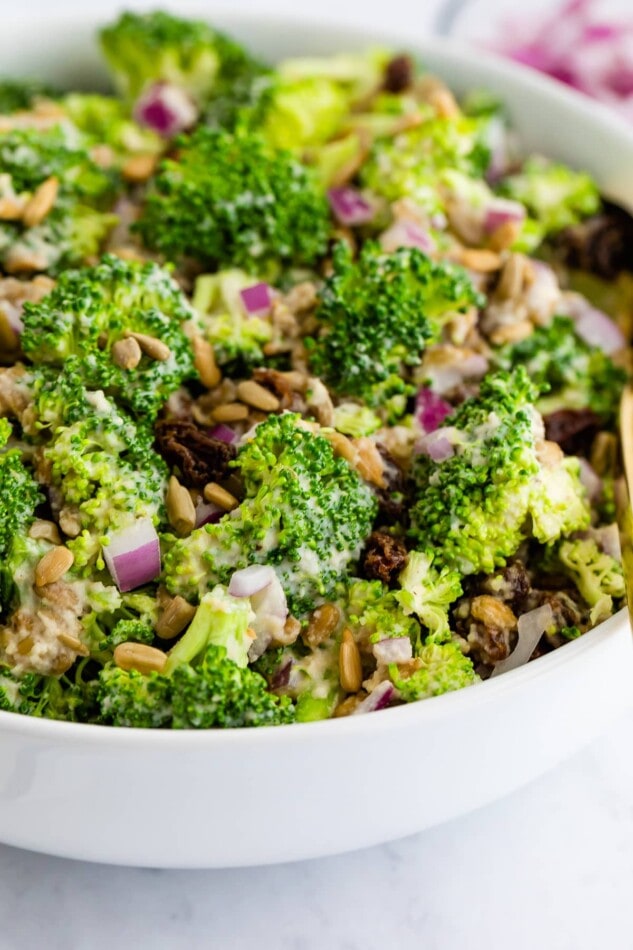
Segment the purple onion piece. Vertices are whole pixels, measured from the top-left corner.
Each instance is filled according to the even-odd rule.
[[[168,139],[194,125],[198,118],[198,109],[188,95],[181,87],[165,82],[157,82],[146,89],[137,101],[134,110],[134,117],[140,125],[150,128],[162,137]]]
[[[353,709],[352,715],[362,714],[381,710],[389,706],[395,695],[395,689],[393,685],[390,681],[386,680],[377,685],[373,691]]]
[[[429,433],[435,431],[443,422],[445,418],[453,412],[453,406],[428,387],[422,387],[418,392],[416,396],[416,408],[415,415],[418,422],[425,433]]]
[[[231,428],[223,424],[218,424],[208,430],[210,436],[228,444],[234,444],[237,440],[237,435]]]
[[[328,192],[328,199],[333,213],[339,223],[345,226],[356,226],[371,222],[375,215],[375,206],[361,192],[352,187],[331,188]]]

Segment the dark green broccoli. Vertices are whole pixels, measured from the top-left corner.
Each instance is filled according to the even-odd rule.
[[[18,79],[0,79],[0,115],[8,115],[18,111],[29,110],[38,99],[55,97],[57,94],[53,87],[36,79],[30,78],[22,78]]]
[[[326,251],[329,226],[328,204],[311,171],[302,165],[288,152],[272,150],[259,135],[242,132],[233,135],[222,130],[202,128],[178,141],[178,159],[167,159],[162,164],[137,226],[146,244],[171,258],[192,257],[206,265],[229,265],[272,274],[282,264],[312,264]]]
[[[370,532],[377,506],[373,493],[343,459],[336,457],[328,440],[303,428],[299,417],[289,413],[270,417],[258,426],[252,438],[240,447],[234,465],[244,484],[245,497],[239,508],[216,524],[207,525],[174,544],[164,558],[165,578],[169,590],[193,600],[217,582],[226,582],[234,571],[255,562],[274,565],[294,611],[305,611],[332,594],[348,568],[359,556],[362,543]]]
[[[524,538],[534,536],[543,543],[588,526],[590,514],[576,459],[566,458],[557,466],[545,468],[538,460],[536,442],[543,437],[542,421],[533,406],[538,391],[523,368],[519,367],[511,374],[500,372],[484,379],[478,396],[465,401],[430,438],[446,440],[447,448],[435,462],[425,450],[419,454],[413,466],[418,495],[411,511],[411,536],[418,547],[436,558],[434,565],[452,567],[463,574],[490,573],[516,551]]]
[[[577,336],[573,319],[556,315],[548,326],[537,327],[533,334],[521,342],[501,348],[494,357],[504,370],[524,365],[530,377],[544,394],[539,397],[536,404],[540,412],[547,413],[563,409],[591,409],[607,424],[614,420],[623,387],[627,377],[623,369],[615,365],[610,357],[597,347],[593,347]]]
[[[35,673],[26,673],[18,677],[7,667],[0,667],[0,709],[6,711],[42,718],[67,721],[92,721],[97,711],[96,702],[96,681],[83,681],[80,667],[73,673],[59,677],[42,675]]]
[[[294,721],[294,709],[288,697],[279,698],[268,692],[265,678],[247,666],[247,649],[252,640],[249,635],[250,608],[246,598],[234,598],[218,587],[205,595],[187,632],[171,651],[164,672],[144,675],[135,671],[125,672],[110,664],[99,674],[99,698],[102,720],[120,726],[204,728],[276,725]]]
[[[46,131],[27,129],[0,134],[0,190],[3,197],[24,209],[28,209],[28,201],[39,186],[49,179],[56,179],[57,191],[52,208],[42,220],[27,226],[20,215],[14,220],[2,221],[0,227],[0,264],[10,273],[45,271],[55,274],[67,267],[79,265],[96,253],[117,219],[109,210],[115,197],[118,180],[116,174],[97,165],[84,149],[69,146],[61,129]]]
[[[115,647],[124,642],[131,641],[150,645],[154,642],[158,610],[157,602],[154,593],[139,591],[121,594],[114,588],[108,587],[103,590],[101,598],[93,596],[94,609],[81,619],[85,635],[83,639],[89,646],[91,653],[102,658],[112,653]]]
[[[438,339],[444,322],[456,311],[463,311],[482,302],[465,271],[458,267],[435,263],[418,249],[401,248],[392,254],[385,254],[376,243],[365,243],[356,262],[347,244],[341,242],[334,248],[333,273],[326,281],[316,315],[323,328],[319,336],[306,341],[312,371],[325,378],[339,394],[359,396],[371,403],[376,403],[376,388],[393,375],[403,376],[408,367],[419,365],[426,345]]]
[[[179,287],[167,272],[154,263],[138,264],[106,254],[98,265],[78,271],[68,271],[61,275],[54,290],[38,303],[27,303],[24,308],[22,342],[23,353],[32,361],[62,367],[70,358],[75,358],[74,371],[87,388],[102,390],[147,419],[155,417],[170,395],[185,379],[193,374],[193,357],[190,342],[183,330],[183,324],[195,315]],[[159,340],[168,348],[166,359],[144,354],[133,368],[126,368],[117,357],[117,347],[129,331]]]

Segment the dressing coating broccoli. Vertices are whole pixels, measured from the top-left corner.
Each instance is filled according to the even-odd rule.
[[[227,581],[233,572],[252,563],[268,563],[275,568],[293,609],[301,613],[333,593],[348,568],[359,556],[362,543],[369,533],[377,508],[373,493],[343,459],[336,457],[329,442],[322,436],[303,429],[298,415],[287,413],[280,416],[271,416],[257,427],[251,439],[241,446],[234,465],[244,484],[245,497],[238,508],[219,522],[194,530],[189,537],[175,542],[164,558],[165,581],[170,592],[194,599],[201,596],[208,587]]]
[[[410,551],[407,564],[398,577],[399,589],[393,594],[406,615],[415,614],[428,631],[429,638],[439,642],[450,637],[448,613],[450,607],[462,594],[460,575],[454,570],[444,567],[438,570],[433,565],[433,558],[422,551]]]
[[[273,150],[259,135],[243,132],[233,134],[217,129],[199,128],[191,136],[178,139],[178,159],[166,159],[161,166],[137,226],[146,244],[171,258],[192,257],[205,265],[232,266],[250,271],[273,272],[282,264],[311,265],[325,252],[329,226],[328,205],[312,171],[301,164],[289,152]]]
[[[36,363],[62,366],[74,356],[74,372],[88,389],[100,389],[146,418],[153,418],[173,391],[194,372],[191,344],[183,329],[183,324],[196,317],[184,295],[169,273],[153,263],[138,264],[106,254],[98,265],[81,270],[64,272],[51,293],[37,303],[27,303],[24,308],[22,343],[23,353]],[[131,332],[158,340],[168,348],[166,358],[157,358],[152,353],[144,354],[133,368],[122,365],[113,348]]]
[[[426,345],[438,339],[443,325],[456,311],[461,312],[482,301],[465,271],[458,267],[435,263],[418,249],[402,248],[391,254],[385,254],[377,244],[366,241],[355,261],[348,245],[342,242],[334,248],[332,274],[327,278],[316,313],[322,327],[320,335],[306,341],[312,371],[324,378],[339,394],[360,396],[374,405],[380,397],[380,385],[394,376],[404,376],[408,367],[419,365]]]

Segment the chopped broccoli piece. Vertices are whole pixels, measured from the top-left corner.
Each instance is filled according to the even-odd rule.
[[[506,178],[500,184],[501,193],[524,204],[542,235],[547,236],[577,223],[585,217],[596,213],[600,206],[600,196],[596,184],[588,174],[574,171],[563,164],[551,162],[539,157],[534,157],[527,160],[521,171]]]
[[[434,262],[419,250],[402,248],[391,254],[385,254],[376,243],[366,242],[355,262],[348,245],[342,242],[335,247],[333,258],[333,272],[326,281],[316,315],[322,326],[321,335],[306,341],[311,367],[316,374],[325,378],[339,394],[362,396],[368,402],[375,403],[377,392],[374,388],[394,375],[403,376],[407,367],[419,365],[427,343],[438,339],[443,323],[457,311],[463,311],[481,301],[465,271],[460,268]]]
[[[450,638],[450,631],[448,615],[449,608],[462,594],[460,575],[454,570],[444,567],[439,570],[434,567],[432,557],[420,551],[410,551],[406,567],[399,575],[398,582],[401,588],[393,594],[406,614],[415,614],[429,632],[427,643],[431,641],[440,642]]]
[[[159,155],[163,148],[163,141],[156,133],[149,129],[142,127],[129,116],[129,112],[121,101],[113,97],[92,93],[80,93],[72,92],[59,99],[59,104],[75,127],[81,132],[82,139],[87,146],[106,145],[112,150],[114,157],[120,159],[134,153]]]
[[[420,628],[401,603],[397,592],[390,591],[385,584],[377,580],[370,581],[353,579],[348,588],[345,610],[349,623],[362,629],[372,643],[391,638],[409,637],[414,647],[419,640]]]
[[[224,648],[228,659],[239,667],[245,668],[248,664],[248,652],[253,640],[248,628],[253,615],[248,597],[240,598],[232,597],[219,585],[202,597],[194,617],[185,634],[170,652],[166,672],[170,673],[181,663],[190,662],[208,644]]]
[[[333,594],[348,568],[359,556],[362,543],[369,533],[377,507],[374,495],[344,460],[335,456],[328,440],[303,429],[298,416],[289,413],[271,417],[257,427],[252,438],[241,446],[234,464],[244,484],[245,497],[238,509],[218,522],[196,530],[187,538],[175,542],[164,558],[165,579],[169,590],[191,599],[201,596],[208,586],[228,581],[233,571],[253,563],[268,563],[275,567],[293,610],[300,612],[313,608],[318,601]]]
[[[98,700],[101,720],[105,723],[125,727],[148,728],[159,728],[169,725],[173,716],[171,704],[173,685],[168,678],[153,672],[148,675],[143,674],[135,670],[124,671],[113,664],[108,664],[100,671],[98,679]]]
[[[510,374],[501,372],[487,376],[482,382],[479,395],[467,400],[448,418],[443,429],[452,446],[452,454],[440,462],[421,452],[413,464],[418,497],[411,511],[411,536],[416,544],[436,557],[434,564],[454,568],[463,574],[491,573],[516,551],[524,538],[534,534],[551,540],[562,533],[586,527],[588,520],[587,502],[574,464],[563,463],[562,470],[542,468],[538,460],[536,443],[542,436],[542,422],[533,404],[538,392],[522,366]]]
[[[6,448],[11,432],[11,427],[6,419],[0,419],[0,558],[4,558],[8,555],[14,539],[25,531],[34,518],[34,510],[43,499],[36,482],[23,463],[19,449]]]
[[[30,109],[38,99],[56,97],[56,91],[50,86],[37,79],[29,78],[22,78],[18,79],[0,79],[0,115],[8,115],[20,111]]]
[[[83,149],[69,146],[61,129],[53,129],[45,132],[35,129],[15,130],[0,135],[0,192],[13,200],[24,203],[46,179],[55,178],[59,184],[53,207],[43,220],[28,228],[22,220],[0,222],[0,260],[5,270],[11,273],[46,271],[55,274],[67,267],[79,265],[99,251],[100,245],[117,220],[108,210],[115,196],[118,179],[114,171],[100,168]]]
[[[263,345],[272,338],[272,325],[267,319],[246,314],[240,295],[240,291],[258,282],[257,278],[251,277],[242,270],[230,269],[214,274],[204,274],[196,279],[192,304],[199,317],[199,323],[207,338],[212,343],[217,363],[222,366],[253,367],[264,361]]]
[[[406,702],[413,702],[463,688],[478,682],[479,678],[476,674],[471,660],[463,654],[456,643],[450,642],[439,643],[430,638],[419,651],[417,657],[418,668],[409,676],[405,677],[399,670],[397,664],[390,664],[389,669],[390,678],[398,690],[401,698]]]
[[[111,652],[121,643],[129,641],[150,644],[154,641],[158,609],[155,597],[150,594],[139,591],[121,594],[116,588],[99,585],[99,590],[90,592],[90,604],[94,609],[81,620],[85,633],[85,641],[90,645],[91,653],[102,656]]]
[[[613,598],[619,599],[625,596],[625,586],[622,565],[608,554],[600,549],[594,539],[582,538],[575,540],[564,540],[556,550],[556,557],[561,569],[573,582],[588,605],[592,608],[590,616],[592,626],[605,619],[613,613]]]
[[[74,680],[69,676],[45,676],[34,673],[27,673],[19,677],[6,667],[0,667],[0,709],[41,718],[69,721],[89,721],[94,717],[95,683],[83,682],[79,670]]]
[[[557,315],[548,326],[537,327],[531,335],[521,342],[503,347],[495,355],[501,368],[510,369],[520,365],[525,367],[530,377],[545,394],[540,396],[536,404],[539,412],[548,413],[563,409],[590,409],[600,416],[605,424],[612,422],[615,417],[626,375],[622,368],[615,365],[610,357],[597,347],[593,347],[577,336],[573,319]]]
[[[200,128],[189,137],[183,137],[178,141],[179,158],[164,160],[148,197],[137,228],[148,245],[172,258],[189,256],[205,264],[229,266],[272,273],[282,264],[312,264],[326,251],[329,214],[325,196],[318,187],[313,172],[302,165],[288,152],[272,150],[259,135],[241,132],[234,135],[218,129]]]
[[[61,366],[72,357],[76,357],[75,370],[87,388],[101,389],[145,417],[154,418],[167,399],[193,371],[193,357],[190,343],[182,328],[184,323],[195,316],[178,286],[167,272],[154,263],[139,264],[125,261],[107,254],[98,265],[78,271],[68,271],[61,275],[54,290],[38,303],[27,303],[24,308],[22,350],[34,362]],[[129,331],[158,339],[170,349],[167,359],[160,359],[144,356],[132,372],[117,363],[113,356],[113,347]]]
[[[382,421],[369,407],[350,402],[344,402],[334,408],[334,428],[341,432],[354,437],[360,437],[370,435],[382,426]]]

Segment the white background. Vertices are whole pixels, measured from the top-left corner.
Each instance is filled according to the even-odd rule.
[[[100,867],[35,855],[0,846],[0,950],[126,950],[130,948],[212,950],[472,950],[629,950],[633,945],[633,735],[633,714],[616,724],[604,738],[566,764],[502,802],[408,840],[346,856],[294,865],[236,871],[171,872]],[[413,34],[436,28],[439,0],[318,0],[309,14],[388,26],[407,22]],[[299,12],[302,0],[241,0],[240,8]],[[376,808],[397,807],[398,783],[407,781],[405,761],[400,775],[394,775],[394,802],[378,802]],[[507,3],[479,2],[481,16],[493,15]],[[48,0],[31,1],[28,14],[37,24],[37,9],[48,7]],[[23,14],[3,0],[0,5],[5,18]],[[66,0],[66,9],[86,9],[86,0]],[[227,2],[208,6],[210,10],[233,6]],[[159,3],[138,3],[136,7],[157,7]],[[172,8],[186,10],[186,3],[173,3]]]

